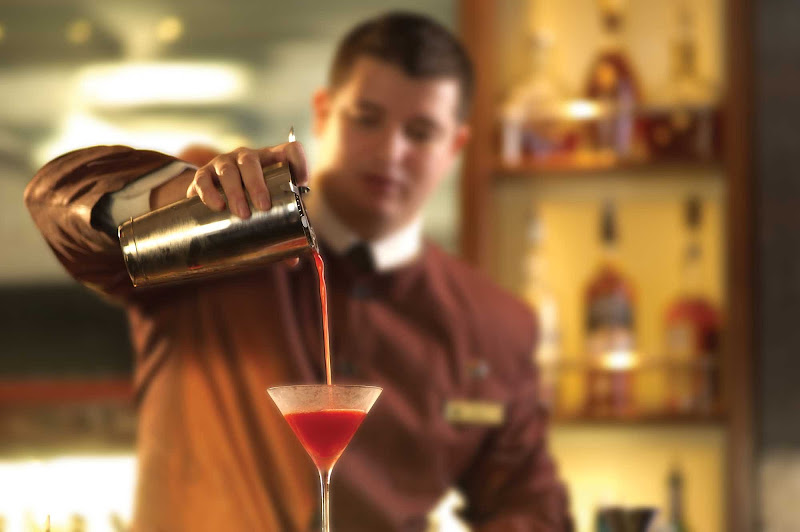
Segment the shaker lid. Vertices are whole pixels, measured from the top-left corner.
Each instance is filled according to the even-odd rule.
[[[289,176],[288,182],[284,182],[281,188],[286,192],[290,192],[294,194],[304,232],[309,244],[315,251],[319,251],[317,239],[310,222],[302,197],[311,191],[309,187],[304,185],[297,185],[295,178],[287,164],[280,162],[263,168],[264,178],[268,179],[274,174],[288,172]]]

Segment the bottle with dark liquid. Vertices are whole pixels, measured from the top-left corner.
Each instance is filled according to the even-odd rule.
[[[684,514],[683,501],[684,477],[680,469],[674,467],[669,475],[668,483],[669,485],[669,497],[668,520],[666,530],[670,532],[689,532],[689,527],[687,526]]]
[[[702,223],[702,202],[697,198],[690,198],[686,203],[684,215],[687,241],[683,259],[682,286],[681,293],[669,307],[665,315],[666,351],[669,364],[670,388],[668,406],[672,412],[709,413],[718,407],[719,391],[719,375],[718,358],[721,320],[719,311],[703,292],[701,279],[702,273],[702,247],[700,243],[700,231]]]
[[[607,203],[602,210],[601,229],[603,257],[597,271],[588,284],[585,295],[587,347],[588,362],[586,391],[585,414],[592,416],[623,416],[632,414],[634,409],[633,392],[633,373],[638,362],[634,342],[634,292],[632,284],[619,266],[617,258],[617,226],[615,209],[613,203]]]
[[[709,160],[719,155],[720,135],[719,90],[713,83],[701,75],[698,68],[698,50],[696,33],[692,10],[688,0],[680,0],[678,4],[675,34],[670,43],[671,70],[668,81],[664,87],[656,91],[643,113],[648,148],[652,157],[656,159]]]
[[[596,149],[606,158],[613,161],[630,159],[639,156],[639,135],[636,128],[636,111],[642,99],[641,87],[632,64],[620,43],[623,24],[622,0],[599,0],[604,30],[603,42],[600,51],[591,65],[585,85],[585,94],[588,98],[600,103],[602,108],[601,115],[592,129],[592,134]]]

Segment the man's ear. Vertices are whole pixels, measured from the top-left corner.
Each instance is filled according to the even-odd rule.
[[[471,136],[471,131],[469,125],[466,123],[462,123],[458,125],[451,147],[451,151],[453,155],[457,155],[464,147],[469,140]]]
[[[327,123],[330,115],[331,97],[329,89],[325,88],[319,88],[314,93],[312,97],[313,119],[313,132],[316,137],[320,137],[327,126]]]

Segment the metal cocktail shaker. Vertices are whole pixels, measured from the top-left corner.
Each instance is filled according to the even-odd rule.
[[[281,259],[297,256],[306,251],[319,249],[302,200],[308,188],[296,184],[288,166],[278,163],[264,169],[264,175],[273,206],[267,211],[259,211],[251,208],[252,216],[243,220],[226,209],[220,212],[212,211],[196,196],[172,204],[129,220],[120,225],[118,234],[127,270],[134,286],[140,286],[180,281],[217,274],[250,269]]]

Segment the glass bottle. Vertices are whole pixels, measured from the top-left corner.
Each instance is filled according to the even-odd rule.
[[[666,529],[670,532],[689,532],[684,514],[683,501],[684,479],[682,471],[675,466],[671,471],[668,478],[669,496],[668,521]]]
[[[631,282],[620,266],[617,255],[617,227],[615,206],[609,201],[603,208],[600,226],[603,256],[596,272],[587,285],[585,296],[587,348],[588,359],[585,412],[589,416],[624,416],[634,412],[633,390],[633,372],[638,362],[634,343],[634,290]]]
[[[645,112],[648,147],[653,159],[680,159],[709,160],[719,154],[720,138],[719,90],[713,83],[700,74],[697,63],[698,51],[695,23],[691,5],[687,0],[676,0],[676,29],[670,44],[670,72],[668,82],[655,93]]]
[[[564,95],[562,87],[552,76],[550,62],[553,44],[553,36],[542,29],[533,32],[529,40],[531,58],[529,75],[525,81],[514,88],[502,108],[502,160],[505,165],[517,165],[525,162],[530,163],[543,162],[553,157],[565,148],[559,114]]]
[[[718,406],[719,394],[719,375],[718,358],[721,320],[719,311],[704,293],[701,280],[703,263],[702,247],[700,241],[702,221],[702,204],[699,198],[693,197],[686,201],[684,216],[686,243],[682,264],[682,283],[681,292],[668,308],[665,317],[666,353],[669,365],[670,385],[668,408],[674,412],[709,413]]]
[[[590,67],[584,90],[586,97],[601,104],[603,111],[592,129],[592,135],[596,148],[603,158],[617,161],[640,157],[639,136],[636,126],[636,111],[642,99],[641,86],[637,78],[636,72],[621,43],[623,23],[623,0],[599,0],[604,31],[602,44],[599,52]]]
[[[524,297],[536,311],[539,331],[538,343],[534,355],[540,374],[540,399],[545,407],[552,410],[556,407],[558,371],[558,365],[561,355],[562,346],[561,326],[557,299],[547,279],[547,265],[544,253],[544,244],[546,236],[544,222],[536,209],[532,208],[528,215],[527,232],[527,249],[524,266]]]

